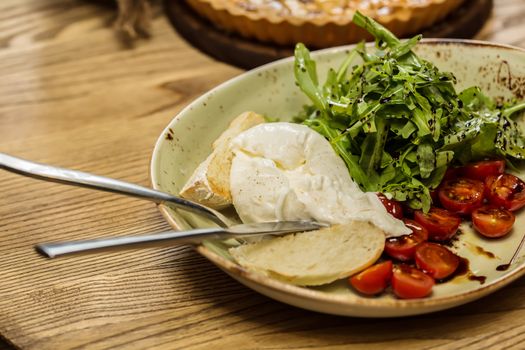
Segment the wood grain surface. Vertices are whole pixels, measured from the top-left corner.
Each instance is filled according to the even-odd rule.
[[[337,317],[305,311],[266,298],[237,283],[188,247],[149,249],[45,260],[32,249],[36,242],[152,232],[170,229],[153,204],[114,195],[41,182],[0,171],[0,335],[0,349],[13,347],[25,349],[348,349],[525,349],[525,279],[521,279],[500,291],[479,301],[447,311],[422,316],[397,319],[364,319]],[[113,8],[79,0],[2,0],[0,6],[0,151],[23,157],[148,185],[149,162],[155,140],[163,128],[179,110],[205,91],[243,71],[213,60],[190,46],[173,31],[157,3],[155,10],[151,39],[137,42],[133,48],[125,48],[116,40],[111,25],[115,17]],[[525,47],[525,3],[521,0],[496,0],[493,16],[478,36],[483,39]]]

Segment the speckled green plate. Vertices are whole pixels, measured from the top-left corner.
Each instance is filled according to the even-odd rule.
[[[303,308],[332,314],[368,317],[389,317],[419,314],[445,309],[469,302],[489,294],[506,285],[525,274],[525,248],[516,262],[505,271],[497,271],[496,267],[509,261],[525,232],[525,211],[521,210],[518,215],[513,231],[505,239],[489,240],[477,236],[467,224],[462,226],[462,233],[454,248],[459,255],[469,260],[471,273],[457,277],[448,282],[435,286],[432,295],[428,298],[412,300],[399,300],[389,294],[374,298],[363,297],[356,294],[341,281],[317,288],[303,288],[284,283],[244,269],[233,262],[224,246],[208,243],[197,248],[198,252],[243,284],[263,294],[280,301]],[[307,101],[294,83],[293,72],[293,59],[289,58],[269,64],[243,74],[219,86],[197,99],[174,118],[159,137],[152,157],[151,176],[154,188],[176,194],[196,167],[211,151],[211,144],[226,127],[231,120],[244,111],[250,110],[286,121],[296,114]],[[440,69],[453,72],[457,76],[459,89],[476,84],[494,98],[524,97],[525,91],[525,50],[512,47],[475,41],[437,40],[426,40],[417,47],[418,54],[436,64]],[[162,213],[172,226],[177,229],[209,226],[213,224],[190,214],[160,207]],[[348,47],[341,47],[319,51],[313,54],[317,62],[319,72],[326,72],[329,67],[337,67],[344,57]]]

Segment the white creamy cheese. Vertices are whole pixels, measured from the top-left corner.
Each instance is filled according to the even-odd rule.
[[[351,220],[369,221],[386,232],[387,236],[398,236],[412,232],[402,222],[389,214],[374,192],[364,193],[351,178],[344,162],[335,152],[329,142],[316,132],[304,125],[280,122],[258,125],[238,135],[231,144],[234,155],[230,175],[231,192],[233,203],[242,221],[246,223],[253,222],[284,220],[312,219],[322,223],[333,224],[345,223]]]

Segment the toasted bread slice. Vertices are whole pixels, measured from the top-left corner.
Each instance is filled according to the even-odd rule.
[[[212,145],[213,149],[212,153],[207,157],[205,161],[198,166],[190,178],[179,193],[182,197],[202,204],[215,209],[222,209],[232,204],[230,189],[230,171],[233,155],[230,147],[230,143],[232,139],[242,132],[254,126],[265,122],[263,116],[253,112],[245,112],[234,119],[227,128]]]
[[[262,273],[270,277],[297,285],[312,286],[326,284],[354,274],[373,264],[380,256],[383,250],[385,242],[385,235],[383,231],[368,222],[362,221],[353,221],[347,224],[337,225],[310,232],[298,233],[243,245],[229,249],[230,255],[242,266],[248,269]]]

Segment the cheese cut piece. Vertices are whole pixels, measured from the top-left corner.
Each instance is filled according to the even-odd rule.
[[[411,232],[402,221],[389,214],[375,193],[362,191],[352,179],[345,163],[332,146],[323,136],[305,125],[282,122],[260,124],[242,133],[230,142],[234,155],[230,171],[230,185],[233,204],[241,220],[245,223],[271,221],[300,220],[311,220],[327,224],[342,224],[352,220],[372,222],[390,236],[400,236]]]
[[[380,256],[384,248],[385,238],[384,232],[368,222],[360,221],[353,221],[345,224],[333,226],[314,231],[292,234],[286,236],[268,239],[235,247],[228,250],[237,263],[249,270],[260,272],[266,276],[297,285],[312,286],[325,284],[356,274],[374,263]]]
[[[231,140],[242,132],[254,126],[266,122],[263,116],[253,112],[245,112],[234,119],[227,128],[212,145],[213,151],[196,169],[180,192],[182,197],[199,203],[215,209],[222,209],[232,204],[230,189],[230,171],[233,155],[230,146]]]

